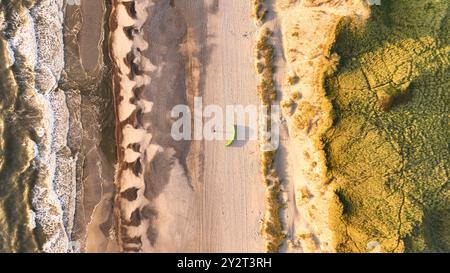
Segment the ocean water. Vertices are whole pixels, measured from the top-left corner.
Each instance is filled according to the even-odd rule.
[[[1,33],[0,40],[1,60],[1,97],[0,106],[1,130],[0,209],[0,250],[8,252],[51,251],[67,251],[69,244],[67,232],[63,222],[63,207],[54,184],[59,174],[55,164],[67,158],[62,158],[55,153],[65,144],[67,130],[61,130],[67,117],[67,108],[61,107],[65,105],[63,95],[57,95],[58,85],[64,65],[63,36],[62,30],[63,14],[63,1],[0,1]]]
[[[67,5],[79,4],[78,1],[69,3],[63,0],[0,0],[0,252],[67,252],[80,251],[80,241],[85,231],[79,229],[76,218],[81,218],[85,215],[77,215],[76,208],[81,201],[77,199],[82,193],[81,183],[83,170],[81,156],[81,136],[77,132],[81,127],[81,101],[85,98],[95,101],[91,107],[100,116],[103,110],[112,107],[109,85],[101,85],[102,81],[109,81],[108,65],[89,81],[79,68],[72,68],[65,62],[66,58],[77,58],[78,49],[65,44],[66,32],[73,31],[65,28],[65,16]],[[112,115],[103,115],[99,120],[99,125],[93,122],[91,126],[99,126],[100,133],[111,132]],[[99,140],[102,149],[114,151],[110,134],[107,141]],[[67,76],[68,73],[84,77]]]

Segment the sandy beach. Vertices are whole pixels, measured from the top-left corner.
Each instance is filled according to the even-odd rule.
[[[225,5],[221,2],[202,1],[176,2],[172,5],[164,1],[156,1],[149,9],[149,16],[143,27],[143,38],[150,43],[143,55],[151,64],[153,68],[148,74],[150,79],[139,96],[153,104],[153,110],[139,118],[152,138],[148,147],[154,150],[152,158],[147,158],[150,169],[145,169],[142,177],[146,207],[154,212],[151,217],[146,235],[150,242],[141,251],[259,252],[263,250],[263,242],[259,234],[264,207],[264,191],[258,176],[257,141],[236,143],[235,147],[225,148],[223,141],[174,141],[170,135],[171,120],[167,119],[173,106],[182,103],[193,105],[193,96],[203,96],[204,105],[215,104],[224,107],[228,104],[257,104],[253,67],[252,35],[255,30],[249,16],[250,4],[238,1]],[[142,222],[149,220],[142,216]]]
[[[201,225],[202,237],[201,250],[211,252],[264,252],[264,243],[260,234],[261,222],[264,212],[264,187],[259,175],[259,153],[258,142],[254,140],[240,141],[231,147],[225,147],[222,141],[206,141],[204,148],[204,172],[203,179],[198,186],[202,208]],[[234,0],[232,1],[219,1],[214,12],[208,13],[208,34],[207,45],[212,48],[206,67],[205,86],[203,94],[203,104],[215,104],[220,106],[240,104],[245,105],[259,105],[256,89],[256,76],[253,69],[254,45],[256,29],[249,14],[251,13],[251,3],[247,1]]]

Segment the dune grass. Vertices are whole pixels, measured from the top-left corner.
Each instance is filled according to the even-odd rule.
[[[255,20],[257,24],[261,24],[264,23],[265,20],[268,13],[268,9],[265,7],[264,6],[264,0],[252,0],[252,16]]]
[[[334,107],[334,125],[322,136],[329,174],[335,181],[335,197],[330,208],[330,226],[333,230],[336,250],[343,252],[366,252],[371,243],[378,242],[383,252],[450,252],[450,222],[449,159],[448,138],[450,131],[448,116],[448,106],[450,102],[450,71],[449,67],[450,7],[449,1],[429,0],[385,0],[382,5],[372,7],[372,16],[363,29],[357,28],[348,23],[342,25],[333,50],[341,57],[337,73],[326,80],[326,92]]]
[[[283,227],[280,216],[280,211],[284,206],[281,195],[282,194],[281,183],[274,165],[276,154],[276,150],[272,151],[262,151],[260,160],[261,166],[261,171],[266,188],[266,213],[263,221],[262,232],[266,242],[266,251],[271,253],[278,252],[285,239],[285,235],[283,231]],[[271,41],[272,32],[266,28],[261,30],[256,45],[256,68],[258,75],[259,82],[257,87],[257,91],[261,104],[268,107],[269,111],[267,118],[268,130],[270,130],[270,105],[276,101],[277,97],[274,80],[274,47]]]

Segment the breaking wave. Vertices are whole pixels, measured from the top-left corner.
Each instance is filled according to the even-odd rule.
[[[17,229],[18,236],[7,237],[1,243],[4,248],[14,252],[23,251],[72,252],[71,235],[75,210],[75,159],[67,149],[68,121],[69,117],[65,94],[58,86],[64,66],[63,15],[64,1],[43,0],[35,3],[29,3],[4,1],[0,3],[0,20],[1,40],[6,46],[1,48],[5,57],[5,70],[10,77],[0,86],[3,96],[9,95],[1,104],[1,121],[4,125],[1,136],[5,144],[1,152],[1,161],[10,166],[3,166],[0,174],[6,186],[22,183],[20,188],[11,187],[7,189],[8,196],[15,196],[15,204],[1,204],[15,206],[15,210],[20,216],[17,222],[10,220],[7,208],[1,211],[1,218],[13,228]],[[8,162],[8,154],[23,153],[24,157],[16,158],[16,162]],[[21,132],[12,139],[7,136],[15,132]],[[30,239],[30,243],[20,242],[26,238]],[[23,192],[25,197],[20,197]]]

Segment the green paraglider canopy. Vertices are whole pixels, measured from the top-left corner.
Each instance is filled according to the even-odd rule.
[[[227,147],[231,146],[234,142],[236,138],[237,133],[235,132],[237,131],[236,128],[238,126],[234,125],[230,128],[230,130],[231,131],[227,132],[227,139],[225,146]]]

